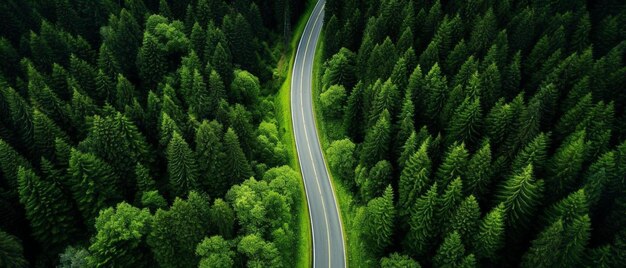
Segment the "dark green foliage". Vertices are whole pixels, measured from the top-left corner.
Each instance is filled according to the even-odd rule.
[[[473,247],[474,247],[476,256],[480,259],[485,258],[493,259],[497,258],[496,252],[504,245],[505,219],[506,218],[503,204],[500,204],[492,209],[489,213],[485,215],[481,221],[478,232],[474,233],[474,241]]]
[[[18,172],[19,192],[19,198],[26,211],[26,215],[33,231],[33,237],[46,249],[48,256],[54,256],[62,251],[62,250],[73,238],[73,236],[78,234],[72,218],[71,208],[70,204],[63,194],[61,190],[54,182],[43,180],[31,170],[20,167]]]
[[[209,229],[210,205],[207,197],[191,191],[187,200],[177,198],[169,210],[158,210],[153,217],[152,227],[147,238],[147,242],[158,265],[170,267],[183,267],[194,266],[199,262],[199,258],[195,254],[196,245],[208,234]]]
[[[92,226],[100,210],[114,204],[114,202],[119,200],[120,195],[118,191],[119,179],[110,166],[99,158],[92,154],[85,153],[72,149],[69,164],[68,172],[72,195],[82,216],[87,226]]]
[[[381,160],[386,159],[390,148],[391,134],[390,117],[389,113],[386,109],[380,116],[373,127],[368,131],[364,141],[361,156],[360,163],[366,166],[371,166]]]
[[[436,255],[434,256],[433,263],[435,267],[461,267],[464,262],[465,249],[462,243],[461,236],[455,231],[450,233],[446,237],[444,241],[438,249]]]
[[[239,139],[237,135],[231,127],[226,132],[224,136],[224,153],[225,153],[223,165],[222,167],[224,174],[230,178],[231,182],[240,182],[252,176],[252,171],[247,159],[241,147],[240,146]]]
[[[23,247],[21,241],[17,238],[9,234],[2,230],[0,230],[0,264],[2,267],[13,268],[18,268],[27,267],[27,262],[23,255]]]
[[[222,125],[215,121],[210,122],[206,121],[203,121],[196,131],[195,140],[196,147],[195,151],[197,159],[199,176],[198,183],[202,188],[204,190],[212,196],[220,196],[225,193],[229,184],[224,179],[225,177],[222,173],[221,164],[224,158],[223,153],[222,135],[223,129]]]
[[[458,177],[464,178],[466,174],[467,170],[467,165],[469,156],[464,144],[456,143],[450,146],[442,164],[438,168],[436,176],[438,182],[442,187],[446,187],[450,182]]]
[[[436,208],[440,207],[440,201],[438,195],[438,188],[435,182],[428,191],[415,202],[414,208],[411,212],[409,223],[410,227],[409,231],[406,236],[404,243],[411,251],[420,256],[426,253],[432,245],[436,230],[437,230],[437,213]]]
[[[496,201],[503,203],[506,213],[507,225],[515,228],[520,227],[524,227],[528,225],[543,195],[544,188],[544,184],[542,180],[535,180],[533,173],[533,166],[530,164],[513,175],[504,182],[497,195]]]
[[[363,231],[363,236],[370,246],[372,251],[377,253],[380,252],[390,245],[391,241],[391,237],[393,230],[396,213],[393,204],[393,192],[390,186],[388,186],[381,197],[375,198],[368,202],[364,212],[362,225]]]
[[[195,155],[188,145],[178,132],[174,132],[170,141],[167,147],[167,156],[168,162],[167,167],[171,191],[177,196],[183,196],[191,190],[196,190],[198,187],[198,181],[199,173]]]
[[[428,185],[429,187],[431,180],[431,161],[428,155],[429,140],[426,140],[420,147],[408,160],[401,174],[398,188],[399,196],[398,205],[400,215],[406,215],[410,214],[411,210],[417,199],[425,190]]]

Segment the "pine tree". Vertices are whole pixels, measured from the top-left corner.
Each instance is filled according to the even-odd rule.
[[[572,193],[568,196],[545,210],[545,214],[543,220],[545,223],[550,224],[560,219],[564,224],[569,225],[577,219],[589,213],[588,201],[584,190],[582,189]]]
[[[517,172],[503,183],[495,199],[496,202],[503,203],[506,213],[507,225],[517,229],[527,227],[535,212],[543,195],[544,187],[543,180],[536,180],[533,175],[533,166],[530,164],[522,170]]]
[[[408,256],[404,255],[400,255],[399,253],[393,253],[387,257],[383,257],[380,261],[380,267],[385,268],[402,268],[400,267],[409,268],[421,268],[421,267],[418,262],[417,262]]]
[[[124,76],[120,74],[117,78],[116,90],[115,101],[115,106],[119,111],[123,111],[126,106],[132,104],[133,97],[135,96],[135,89],[133,85]]]
[[[216,117],[219,106],[219,101],[225,98],[225,87],[219,74],[215,70],[211,70],[208,83],[208,87],[210,91],[209,94],[209,101],[207,105],[207,110],[208,108],[209,113],[212,117]]]
[[[438,188],[436,183],[434,183],[427,192],[418,199],[415,203],[414,208],[411,212],[409,224],[410,228],[405,238],[404,243],[406,247],[419,256],[423,256],[433,245],[433,240],[437,231],[437,209],[440,205],[440,201],[438,195]]]
[[[412,98],[410,91],[408,91],[405,95],[400,114],[398,118],[397,128],[397,134],[395,138],[395,142],[394,151],[395,155],[399,156],[402,150],[402,146],[413,132],[415,132],[414,117],[415,119],[415,107],[413,103]]]
[[[100,210],[105,208],[115,203],[119,198],[117,187],[119,180],[109,165],[92,154],[84,153],[72,148],[69,163],[68,174],[70,175],[69,182],[74,200],[76,201],[78,208],[82,215],[86,226],[92,226]]]
[[[398,105],[398,101],[397,101],[400,97],[398,87],[392,83],[390,79],[387,79],[384,83],[380,84],[380,80],[376,82],[373,89],[375,94],[369,113],[369,117],[368,126],[374,126],[382,114],[383,114],[386,109],[389,113],[389,114],[395,116]]]
[[[0,169],[6,184],[11,192],[17,193],[18,183],[18,171],[20,167],[28,168],[32,167],[29,161],[17,152],[7,143],[4,140],[0,139]]]
[[[190,190],[194,190],[198,188],[198,180],[199,174],[196,159],[193,151],[189,147],[185,140],[182,138],[178,132],[174,132],[170,141],[167,147],[167,157],[168,163],[167,167],[170,187],[172,192],[177,196],[185,196]]]
[[[446,77],[442,75],[439,65],[435,64],[428,73],[425,78],[425,85],[424,87],[427,91],[425,95],[426,105],[426,117],[437,125],[439,118],[440,113],[442,112],[445,104],[448,97],[447,94],[448,90],[447,85],[447,81]]]
[[[204,59],[204,55],[206,42],[206,32],[198,22],[196,22],[193,26],[190,36],[191,43],[192,47],[192,50],[197,54],[199,58]],[[202,23],[202,25],[206,25],[208,23]]]
[[[155,36],[153,36],[150,32],[146,31],[143,35],[143,44],[139,50],[139,54],[137,56],[137,67],[139,68],[139,72],[142,81],[148,88],[156,86],[167,72],[167,56],[164,51],[162,51],[161,45]]]
[[[498,145],[503,143],[510,133],[513,120],[514,112],[515,112],[511,104],[505,104],[502,98],[491,109],[489,113],[485,118],[485,134],[489,137],[491,144]],[[500,146],[495,146],[495,150]]]
[[[470,40],[469,45],[473,50],[478,52],[483,51],[491,44],[492,40],[496,37],[497,31],[497,21],[494,13],[491,7],[475,24],[470,36]]]
[[[44,181],[31,170],[20,166],[18,173],[19,191],[19,200],[24,206],[26,211],[26,215],[30,223],[33,235],[38,242],[42,245],[49,256],[54,256],[62,251],[66,245],[74,239],[73,235],[77,235],[72,216],[70,203],[65,198],[61,190],[52,181]]]
[[[0,266],[10,268],[21,268],[28,267],[28,263],[25,258],[23,254],[23,247],[21,241],[16,237],[0,229]]]
[[[390,116],[389,112],[386,109],[380,116],[375,125],[368,131],[364,141],[361,153],[360,163],[366,166],[373,166],[377,162],[381,160],[387,159],[388,156],[391,138]]]
[[[26,102],[14,89],[9,87],[0,91],[8,104],[8,106],[10,113],[11,123],[18,135],[25,149],[32,149],[34,131],[32,110],[31,109]]]
[[[146,238],[150,231],[152,226],[152,216],[147,209],[141,210],[126,203],[122,202],[114,208],[108,208],[102,211],[96,220],[95,225],[96,233],[89,248],[90,254],[88,258],[89,265],[94,267],[103,266],[118,266],[149,267],[153,264],[152,257],[146,242]]]
[[[375,198],[369,201],[365,210],[364,222],[362,223],[363,233],[365,239],[373,252],[377,253],[382,252],[385,248],[391,244],[391,237],[393,233],[395,221],[395,210],[393,204],[393,192],[391,186],[388,186],[381,197]]]
[[[440,204],[438,208],[437,214],[439,221],[436,223],[440,226],[447,226],[449,221],[453,216],[456,210],[459,206],[463,200],[463,196],[462,191],[463,187],[463,183],[460,177],[458,177],[450,183],[444,191],[440,199]]]
[[[565,140],[549,161],[547,187],[553,193],[552,197],[559,197],[569,192],[577,187],[578,183],[578,176],[581,170],[585,155],[585,138],[586,136],[585,131],[580,131],[572,134]]]
[[[483,143],[483,145],[472,156],[468,162],[465,182],[465,193],[476,196],[477,199],[482,201],[490,187],[493,178],[492,157],[491,146],[488,140]]]
[[[156,190],[156,184],[154,180],[150,174],[150,170],[141,164],[141,163],[137,163],[135,169],[135,175],[137,183],[137,193],[152,191],[152,190]]]
[[[232,183],[231,184],[239,183],[253,175],[252,170],[244,153],[242,149],[239,144],[239,139],[236,133],[232,128],[228,128],[224,136],[224,151],[225,155],[223,165],[223,175],[229,177]]]
[[[199,185],[211,196],[221,196],[226,192],[229,185],[228,181],[223,181],[224,177],[221,169],[223,158],[223,146],[222,142],[223,130],[223,126],[216,121],[209,122],[207,121],[203,121],[196,131],[195,140],[196,147],[195,149],[200,177],[199,180]]]
[[[110,49],[118,63],[126,62],[126,59],[132,59],[136,57],[138,49],[142,41],[142,33],[141,28],[132,14],[125,9],[122,9],[119,16],[112,15],[109,19],[109,24],[101,30],[103,38],[103,42]],[[119,64],[125,74],[128,74],[133,68],[133,64]]]
[[[470,195],[459,205],[454,214],[449,220],[449,226],[448,230],[453,230],[459,233],[466,246],[469,246],[473,235],[478,231],[480,218],[481,215],[480,210],[478,203],[473,195]]]
[[[359,82],[354,88],[348,99],[344,114],[344,127],[349,137],[356,142],[362,141],[364,137],[365,129],[364,125],[365,123],[365,111],[364,107],[365,99],[365,87],[363,83],[359,81]]]
[[[39,154],[50,159],[54,159],[54,153],[55,139],[59,138],[63,140],[68,141],[69,139],[67,135],[49,118],[44,114],[39,111],[40,110],[35,109],[33,113],[34,125],[34,138],[35,146]]]
[[[511,170],[515,172],[521,170],[529,164],[532,164],[535,169],[540,173],[543,169],[547,160],[547,151],[548,147],[549,139],[548,135],[541,133],[537,136],[519,152],[513,161],[511,168]]]
[[[480,223],[479,230],[474,235],[473,247],[476,255],[479,259],[485,258],[493,260],[497,257],[496,252],[504,246],[505,230],[505,213],[503,204],[500,204],[493,208],[488,214],[484,216]]]
[[[428,147],[430,142],[428,139],[423,142],[418,151],[413,154],[408,160],[405,167],[402,171],[400,176],[398,188],[399,196],[398,204],[399,210],[399,215],[404,216],[409,215],[416,201],[431,183],[431,167],[432,163],[428,155]]]
[[[158,210],[153,217],[152,228],[147,238],[147,242],[150,247],[156,261],[159,266],[164,267],[188,267],[197,265],[200,259],[195,253],[196,247],[209,232],[210,223],[210,205],[207,197],[191,191],[186,201],[177,197],[169,210]]]
[[[455,113],[452,117],[447,130],[448,134],[448,144],[451,144],[456,141],[466,143],[471,147],[478,142],[478,140],[481,134],[482,120],[482,113],[479,98],[474,99],[466,98],[460,106],[456,109]]]
[[[381,160],[374,165],[369,171],[365,180],[358,180],[357,184],[360,188],[360,195],[362,200],[370,200],[383,193],[384,186],[390,184],[393,173],[392,167],[390,163],[385,160]]]
[[[464,144],[455,143],[450,146],[442,163],[439,167],[437,171],[436,177],[438,182],[442,187],[446,187],[450,182],[458,177],[465,178],[469,156]]]
[[[465,253],[465,249],[462,242],[461,237],[458,232],[454,231],[446,236],[443,242],[438,249],[433,259],[433,267],[461,267],[464,261]]]

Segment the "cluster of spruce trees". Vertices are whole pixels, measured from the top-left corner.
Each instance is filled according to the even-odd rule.
[[[619,267],[626,263],[626,39],[626,6],[623,1],[472,0],[468,1],[422,0],[327,0],[326,7],[324,49],[326,60],[319,103],[332,141],[327,151],[331,170],[355,193],[359,213],[352,227],[358,231],[375,263],[384,267],[456,267]]]
[[[280,78],[273,72],[292,21],[302,11],[303,3],[289,1],[159,0],[70,0],[36,1],[6,0],[0,6],[0,145],[0,267],[197,267],[229,267],[233,266],[274,267],[292,266],[297,243],[296,216],[301,202],[298,174],[289,167],[287,150],[281,141],[272,95]]]

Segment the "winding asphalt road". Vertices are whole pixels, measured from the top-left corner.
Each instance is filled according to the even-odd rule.
[[[293,70],[291,85],[291,107],[293,128],[299,160],[303,177],[309,210],[312,231],[313,251],[313,267],[346,267],[346,260],[343,233],[338,207],[318,137],[312,102],[312,85],[314,60],[316,49],[323,23],[325,0],[319,0],[316,5],[306,25],[297,49]]]

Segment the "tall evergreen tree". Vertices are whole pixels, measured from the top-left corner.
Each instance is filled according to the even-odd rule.
[[[529,165],[506,180],[502,185],[495,199],[498,202],[503,203],[506,213],[507,225],[516,229],[527,227],[535,212],[543,195],[544,187],[543,180],[535,180],[533,173],[533,165]]]
[[[249,178],[252,174],[252,170],[244,153],[239,144],[239,139],[237,135],[231,127],[226,132],[224,136],[224,147],[223,147],[225,155],[223,165],[222,167],[224,176],[230,177],[231,182],[237,183]]]
[[[493,259],[497,257],[496,252],[504,246],[505,224],[505,213],[503,204],[500,204],[495,207],[486,215],[485,215],[481,221],[478,232],[474,233],[474,247],[476,256],[480,259],[483,258]]]
[[[409,224],[410,227],[404,242],[407,247],[418,256],[422,256],[431,248],[437,229],[437,209],[440,205],[438,194],[438,188],[436,183],[434,183],[427,192],[416,201],[413,211],[411,212]]]
[[[438,182],[442,187],[446,187],[450,182],[458,177],[465,178],[469,156],[464,144],[462,142],[461,144],[455,143],[450,146],[442,164],[438,168],[436,176]]]
[[[209,122],[207,121],[203,121],[196,131],[195,142],[196,146],[195,151],[197,157],[199,176],[199,185],[211,196],[222,196],[226,191],[229,185],[228,181],[224,181],[224,176],[221,168],[224,155],[222,139],[223,126],[216,121]]]
[[[391,135],[390,117],[389,113],[386,109],[380,116],[375,125],[368,131],[364,141],[361,153],[360,163],[367,166],[373,166],[377,162],[388,158],[389,148],[390,147]]]
[[[25,258],[23,254],[23,247],[21,242],[18,238],[14,236],[9,234],[2,230],[0,230],[0,264],[2,267],[13,268],[19,268],[28,267],[28,263]]]
[[[401,173],[398,187],[399,197],[398,203],[399,213],[402,216],[406,216],[411,212],[416,200],[417,200],[431,183],[431,167],[432,163],[428,155],[429,140],[427,139],[420,147],[418,151],[413,154],[408,160],[405,167]]]
[[[170,187],[172,192],[177,196],[184,196],[191,190],[196,190],[198,187],[198,181],[199,173],[195,155],[186,142],[180,135],[178,132],[174,132],[170,141],[167,147],[167,157],[168,163],[167,167]]]
[[[381,197],[375,198],[369,201],[367,206],[365,209],[362,226],[364,238],[370,246],[372,251],[377,253],[382,252],[385,248],[391,244],[391,235],[392,237],[395,221],[395,209],[393,205],[393,192],[391,186],[388,186]]]

